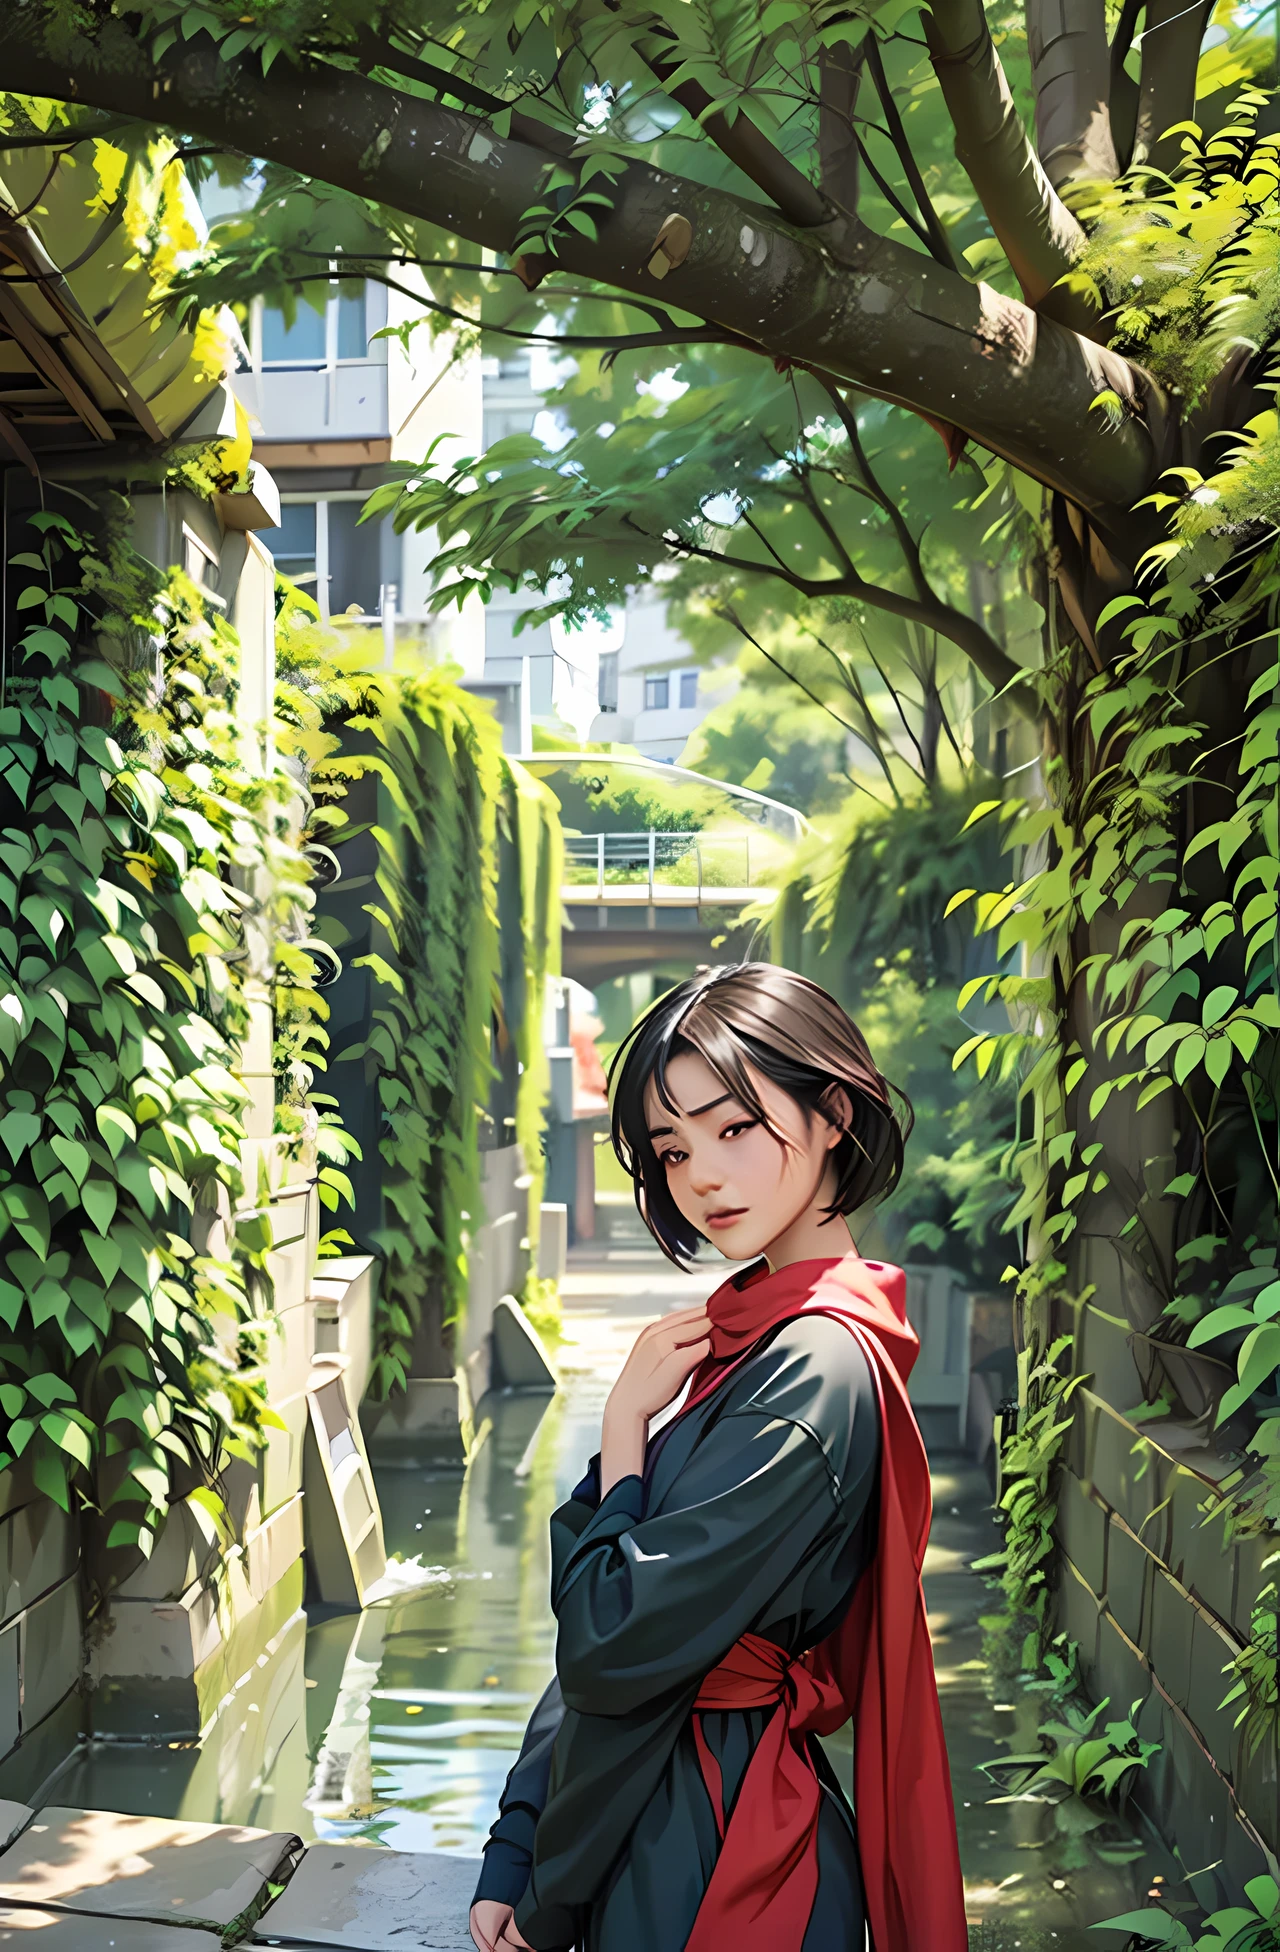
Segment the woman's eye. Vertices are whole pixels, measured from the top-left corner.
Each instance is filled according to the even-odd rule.
[[[727,1126],[721,1134],[722,1139],[731,1139],[753,1128],[759,1121],[752,1119],[735,1122]]]
[[[661,1162],[664,1168],[668,1169],[682,1162],[688,1157],[686,1153],[676,1150],[672,1150],[664,1153],[661,1157]]]

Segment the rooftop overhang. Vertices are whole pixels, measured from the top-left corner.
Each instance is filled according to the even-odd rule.
[[[217,334],[198,335],[159,310],[154,270],[126,228],[126,184],[105,198],[92,140],[65,147],[0,148],[0,464],[17,461],[33,473],[69,454],[120,445],[159,449],[181,433],[223,378],[216,358]]]

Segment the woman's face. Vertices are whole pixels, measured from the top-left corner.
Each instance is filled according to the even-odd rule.
[[[666,1071],[667,1092],[677,1109],[673,1112],[663,1105],[652,1082],[645,1091],[646,1124],[672,1199],[683,1216],[730,1260],[753,1260],[802,1222],[806,1235],[819,1216],[815,1210],[829,1199],[834,1177],[831,1153],[841,1133],[820,1116],[812,1119],[785,1091],[754,1070],[750,1073],[756,1093],[784,1144],[728,1091],[703,1057],[688,1052],[673,1059]],[[838,1219],[824,1233],[817,1254],[841,1254],[848,1247],[847,1233]]]

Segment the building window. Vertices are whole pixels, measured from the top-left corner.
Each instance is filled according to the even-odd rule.
[[[698,672],[685,672],[680,674],[679,685],[679,700],[680,708],[685,710],[695,708],[697,704],[698,680]]]
[[[330,302],[335,305],[337,316],[337,356],[339,360],[365,360],[369,350],[366,317],[365,286],[361,283],[344,284],[339,287],[336,300]]]
[[[315,596],[317,576],[317,504],[313,502],[286,503],[281,509],[281,524],[279,528],[261,531],[261,540],[271,551],[280,573]]]
[[[292,322],[288,322],[282,308],[264,304],[262,315],[262,360],[264,365],[316,366],[325,364],[326,354],[326,316],[304,300],[299,300]]]
[[[379,614],[382,600],[382,523],[358,525],[364,497],[353,499],[311,499],[284,503],[280,527],[260,532],[260,540],[269,548],[281,573],[314,595],[324,618],[350,613],[371,616]]]
[[[292,323],[287,322],[282,308],[264,303],[261,308],[261,364],[265,367],[315,369],[348,360],[366,361],[370,356],[365,284],[332,282],[323,312],[300,296]]]
[[[619,655],[615,652],[601,654],[599,658],[598,685],[598,708],[601,713],[616,713],[618,709],[618,679]]]
[[[660,676],[647,676],[645,682],[645,710],[664,710],[668,708],[670,688],[669,677],[665,674]]]

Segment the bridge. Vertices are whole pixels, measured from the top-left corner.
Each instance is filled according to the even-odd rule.
[[[649,969],[688,970],[700,962],[746,957],[776,891],[768,884],[809,825],[796,810],[761,793],[636,754],[537,751],[519,754],[521,762],[555,789],[557,773],[599,778],[599,786],[639,781],[659,787],[682,786],[706,796],[716,818],[732,818],[733,831],[599,831],[567,834],[563,902],[562,966],[564,973],[592,989],[609,978]]]
[[[776,892],[760,878],[777,859],[778,849],[766,835],[651,831],[566,835],[562,952],[563,973],[591,988],[610,977],[646,968],[713,960],[716,939],[742,929],[742,940],[731,953],[745,954],[748,940],[743,917],[751,909],[750,925],[759,925]]]

